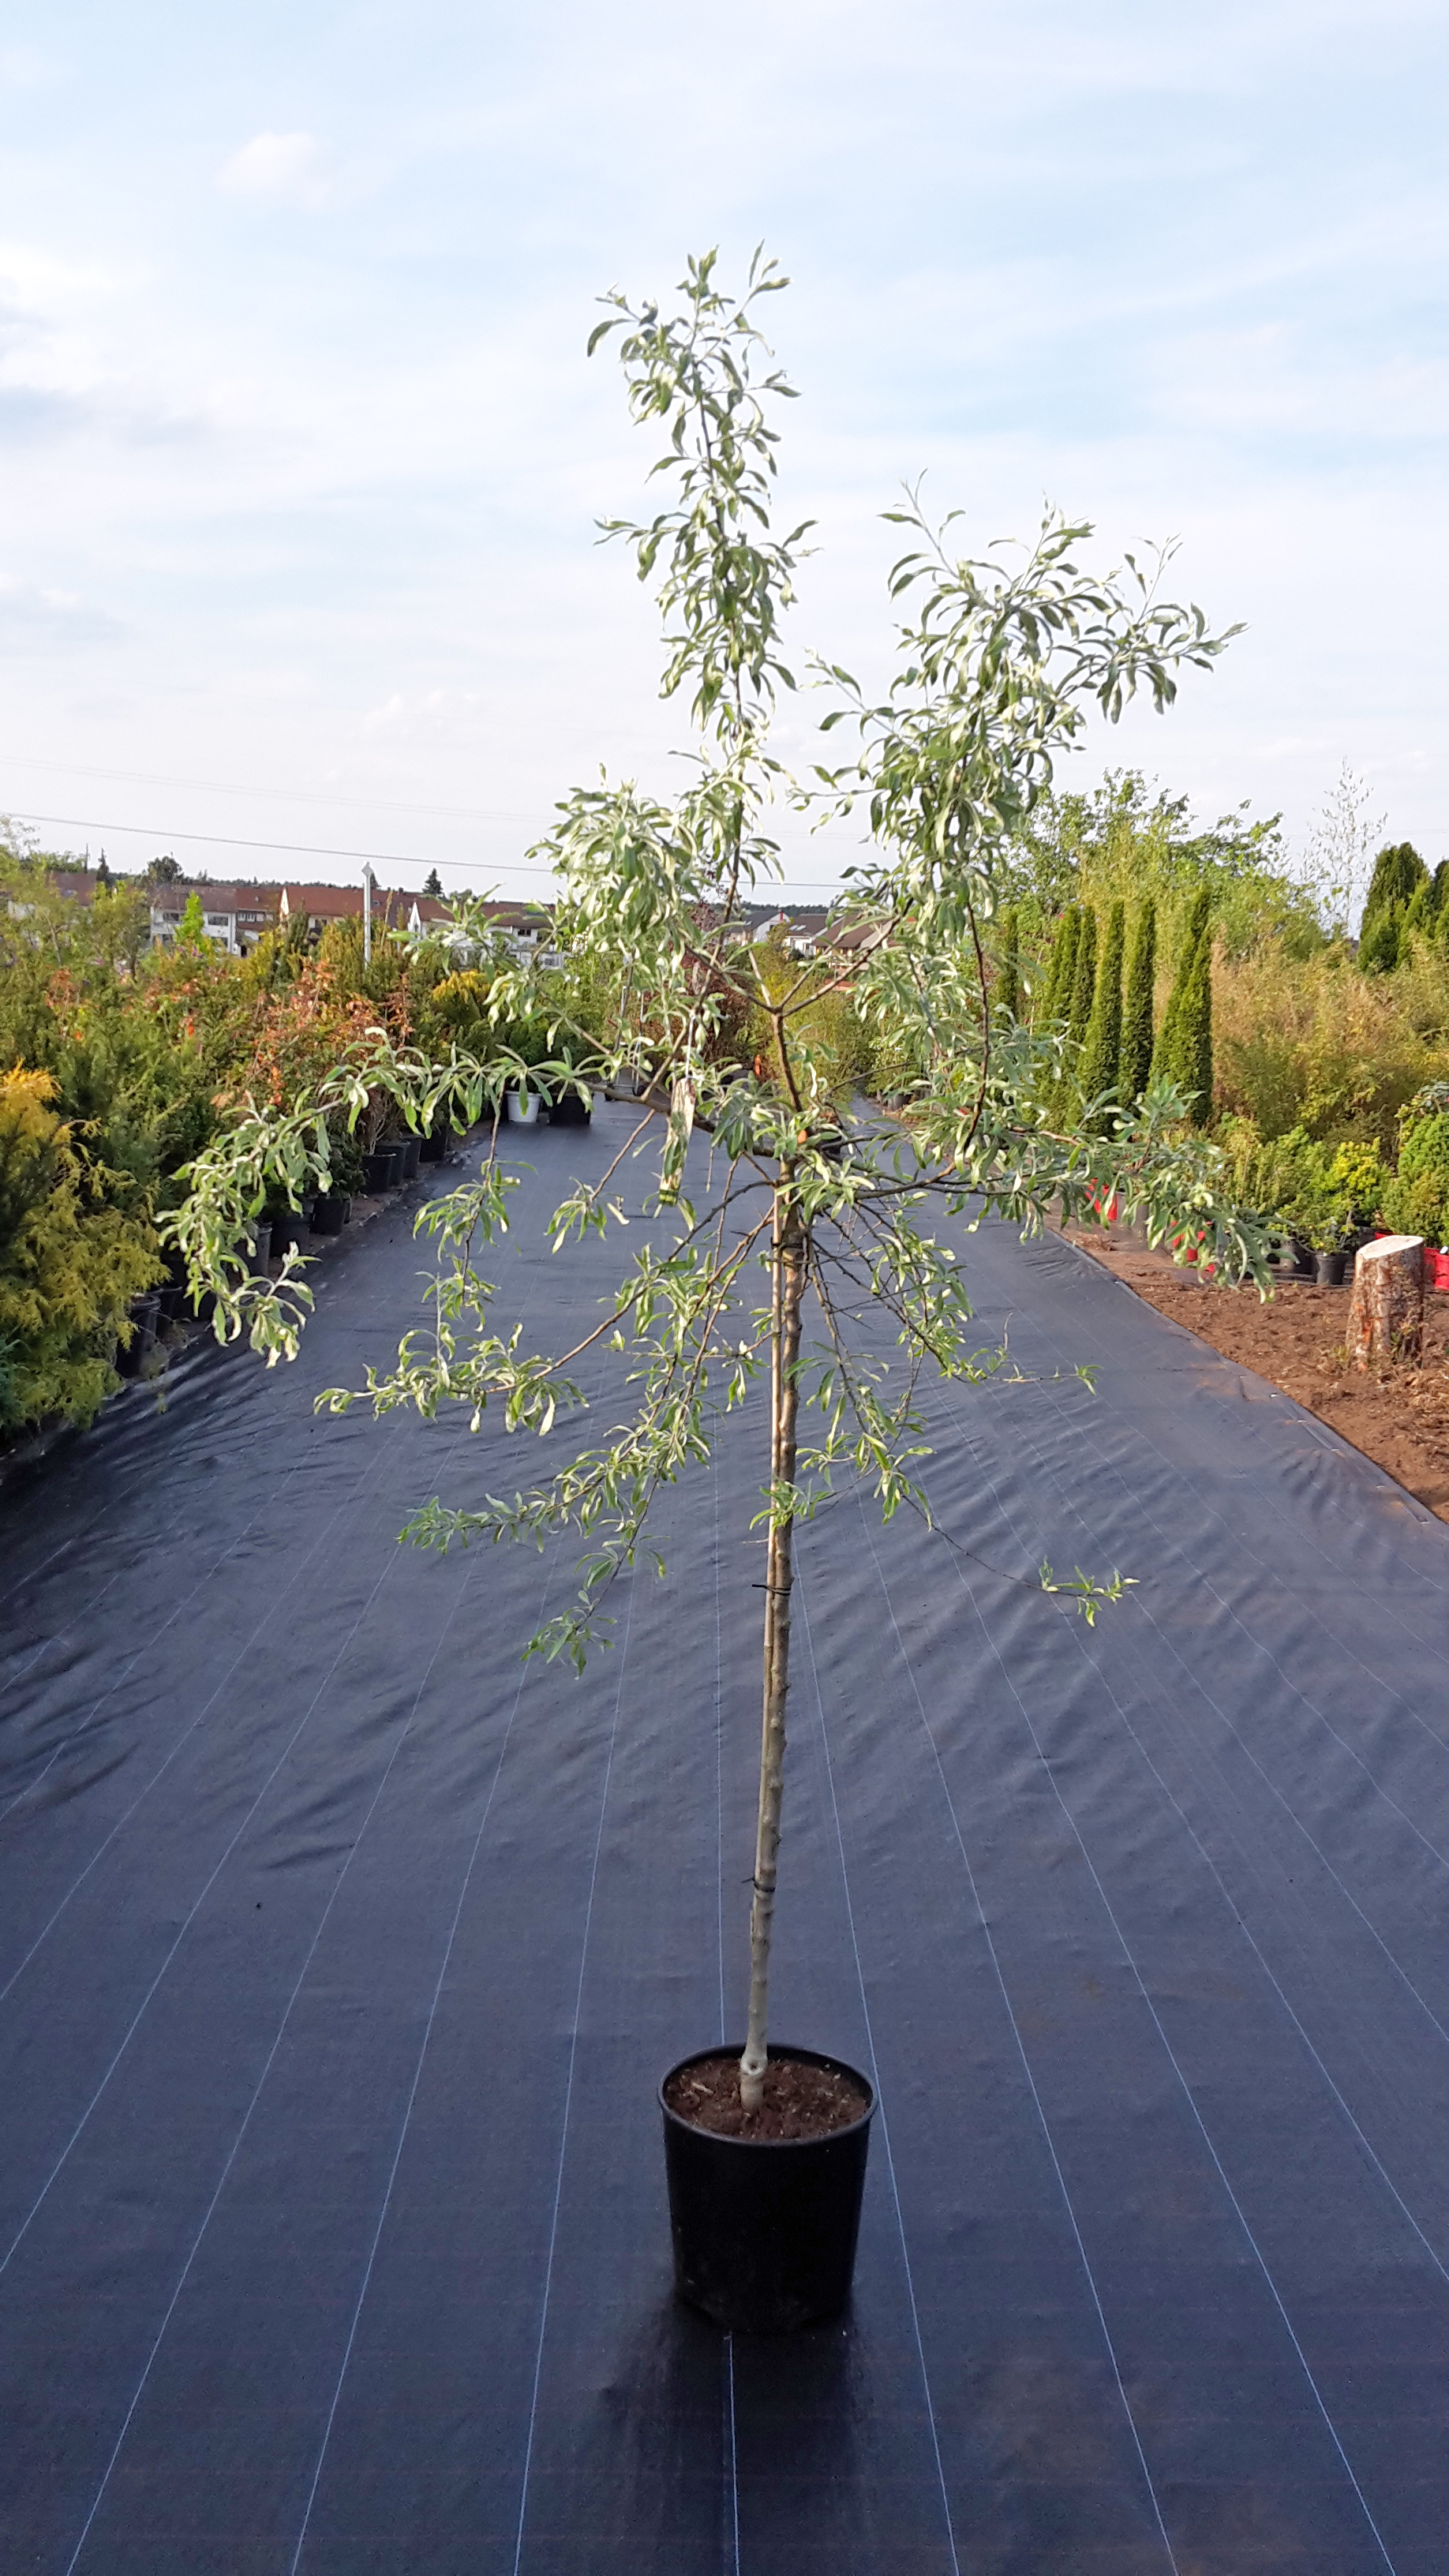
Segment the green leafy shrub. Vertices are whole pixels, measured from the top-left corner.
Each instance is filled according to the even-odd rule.
[[[1321,1142],[1351,1138],[1375,1144],[1387,1156],[1395,1147],[1400,1112],[1445,1062],[1445,1048],[1425,1024],[1431,1015],[1427,999],[1422,1016],[1406,1007],[1405,976],[1363,978],[1352,971],[1348,951],[1340,944],[1304,961],[1293,961],[1271,946],[1239,960],[1217,953],[1214,974],[1214,1054],[1220,1106],[1230,1114],[1248,1117],[1265,1138],[1300,1127]],[[1417,968],[1408,979],[1417,991]]]
[[[1421,1235],[1437,1249],[1449,1242],[1449,1111],[1439,1108],[1405,1123],[1397,1171],[1384,1196],[1384,1220],[1396,1231]]]
[[[1391,1180],[1375,1147],[1350,1141],[1334,1147],[1312,1138],[1300,1127],[1274,1139],[1262,1139],[1252,1121],[1242,1117],[1226,1120],[1218,1136],[1239,1205],[1272,1231],[1295,1235],[1315,1250],[1343,1249],[1355,1234],[1372,1223]]]

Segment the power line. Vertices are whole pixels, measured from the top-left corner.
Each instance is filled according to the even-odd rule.
[[[64,817],[11,808],[13,815],[22,822],[125,834],[161,841],[180,841],[298,855],[313,855],[393,866],[427,865],[454,868],[474,867],[475,862],[440,859],[426,860],[404,854],[257,840],[242,836],[195,832],[169,827],[141,826],[91,818]],[[555,872],[545,868],[530,868],[521,863],[505,862],[523,872],[549,876]]]
[[[29,768],[60,776],[125,780],[134,783],[173,785],[226,795],[346,807],[351,810],[421,814],[468,821],[532,823],[535,813],[504,809],[464,809],[450,806],[355,797],[256,785],[244,785],[166,773],[138,772],[126,769],[55,763],[6,752],[0,754],[0,765]]]
[[[316,856],[393,867],[428,867],[483,873],[481,862],[311,845],[290,844],[178,829],[42,814],[16,807],[8,809],[22,823],[131,835],[165,843],[180,841],[211,846],[264,851],[276,854]],[[841,889],[829,881],[807,881],[794,888],[770,879],[769,890],[783,894],[808,891],[835,893]],[[552,879],[556,871],[509,860],[495,863],[500,872],[526,873]]]

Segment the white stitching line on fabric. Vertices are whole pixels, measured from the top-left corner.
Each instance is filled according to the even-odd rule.
[[[807,1603],[801,1572],[797,1567],[795,1582],[810,1667],[836,1834],[842,1884],[876,2098],[876,2121],[880,2128],[895,2215],[947,2539],[954,2576],[962,2576],[928,2370],[886,2112],[881,2093],[865,1979],[859,1949],[834,1776]]]
[[[265,1612],[236,1654],[212,1692],[175,1740],[158,1766],[138,1791],[131,1803],[116,1820],[91,1855],[0,1989],[0,2005],[7,1998],[107,1850],[166,1774],[175,1760],[204,1721],[264,1630],[272,1621],[321,1548],[327,1544],[338,1522],[350,1506],[358,1503],[375,1471],[369,1470],[368,1475],[337,1508],[326,1528],[299,1562],[292,1578],[280,1593],[272,1597]],[[52,1756],[52,1761],[80,1740],[85,1731],[84,1727]],[[108,1693],[96,1705],[86,1723],[88,1728]],[[234,1545],[240,1545],[248,1533],[244,1531]]]
[[[449,1632],[464,1599],[476,1566],[470,1561],[409,1710],[322,1911],[246,2109],[158,2329],[65,2574],[73,2576],[122,2450],[157,2356],[266,2085],[335,1904],[417,1716],[417,1712]]]
[[[203,1904],[328,1690],[343,1659],[387,1579],[388,1566],[378,1578],[319,1687],[189,1909],[90,2100],[0,2262],[0,2275],[5,2271],[97,2107]]]
[[[521,2563],[558,2225],[561,2203],[581,2014],[599,1866],[632,1625],[633,1585],[629,1586],[624,1632],[620,1645],[619,1673],[608,1745],[582,1937],[556,2175],[527,2432],[522,2470],[513,2576],[517,2576]]]
[[[1057,1781],[1054,1766],[1040,1744],[1029,1713],[994,1642],[966,1574],[958,1567],[957,1576],[1021,1715],[1022,1720],[1096,1889],[1103,1909],[1247,2243],[1258,2264],[1309,2387],[1385,2565],[1393,2571],[1393,2563],[1269,2267],[1226,2172],[1190,2086],[1184,2074],[1074,1818]]]
[[[948,1786],[911,1661],[900,1632],[889,1587],[861,1504],[862,1520],[896,1642],[916,1703],[920,1720],[940,1781],[942,1794],[1003,2005],[1070,2226],[1128,2428],[1164,2550],[1176,2576],[1177,2564],[1133,2413],[1085,2242],[1017,2019]]]
[[[520,1676],[480,1820],[469,1854],[432,1995],[396,2143],[323,2430],[290,2564],[290,2576],[299,2568],[341,2398],[386,2221],[444,1985],[477,1860],[505,1764],[529,1671],[526,1666]],[[546,1575],[540,1607],[546,1599],[549,1579]]]
[[[1153,1631],[1154,1635],[1242,1752],[1362,1924],[1442,2041],[1449,2045],[1449,2028],[1445,2027],[1301,1817],[1261,1763],[1220,1702],[1211,1694],[1199,1673],[1189,1666],[1166,1630],[1143,1600],[1134,1604]],[[959,1433],[988,1486],[1002,1519],[1012,1527],[1010,1510],[998,1497],[996,1485],[968,1432]],[[1075,1518],[1083,1529],[1090,1527],[1079,1510],[1072,1506]]]

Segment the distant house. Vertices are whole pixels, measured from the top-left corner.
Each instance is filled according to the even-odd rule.
[[[284,923],[305,917],[311,936],[317,937],[333,922],[362,919],[363,897],[361,886],[326,884],[287,884],[280,889],[279,916]],[[375,884],[372,889],[372,917],[374,926],[407,927],[410,907],[424,906],[427,915],[435,915],[444,909],[431,898],[410,895],[406,890],[390,890]]]
[[[545,905],[499,900],[486,903],[484,909],[496,929],[503,934],[520,960],[527,958],[544,968],[559,968],[563,962],[563,954],[556,944],[553,909]]]
[[[72,870],[48,868],[44,872],[46,885],[64,899],[88,905],[93,902],[99,879],[83,869]],[[7,899],[6,908],[10,916],[19,919],[32,916],[35,906],[13,895]]]
[[[803,956],[813,954],[826,930],[829,917],[828,907],[796,907],[766,912],[764,919],[758,919],[750,934],[754,943],[763,942],[775,934],[794,955]],[[757,914],[759,908],[751,906],[751,912]]]
[[[542,904],[497,899],[485,901],[474,907],[512,950],[518,962],[530,961],[548,969],[562,966],[563,956],[555,941],[553,908]],[[436,899],[420,896],[413,899],[407,927],[415,931],[445,920],[450,908]],[[476,955],[475,946],[456,932],[448,933],[447,944],[465,963]]]
[[[277,889],[270,885],[194,883],[181,881],[171,884],[154,884],[149,888],[152,942],[162,947],[174,942],[191,895],[195,894],[201,905],[206,935],[230,955],[248,955],[265,931],[277,925]]]
[[[410,934],[415,936],[437,923],[451,918],[449,906],[440,899],[423,894],[414,896],[411,900],[405,925]]]
[[[91,904],[101,880],[87,869],[53,869],[46,870],[46,881],[52,889],[66,899]]]

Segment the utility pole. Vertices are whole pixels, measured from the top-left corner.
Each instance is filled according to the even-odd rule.
[[[363,864],[363,944],[365,969],[370,967],[372,952],[372,911],[373,877],[370,863]]]

